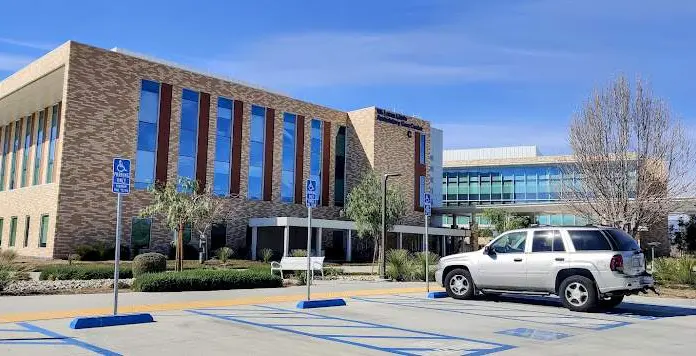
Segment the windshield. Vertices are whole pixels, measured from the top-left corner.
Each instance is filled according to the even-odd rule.
[[[639,251],[640,249],[635,239],[628,234],[622,230],[618,229],[608,229],[604,230],[614,243],[619,251]]]

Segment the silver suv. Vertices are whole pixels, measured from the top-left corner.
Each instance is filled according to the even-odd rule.
[[[654,279],[645,270],[644,256],[635,240],[622,230],[608,227],[585,226],[581,227],[536,227],[505,232],[478,251],[452,255],[442,258],[437,266],[436,281],[445,288],[449,296],[458,299],[468,299],[479,293],[487,295],[496,295],[504,293],[517,293],[533,295],[544,295],[555,294],[559,296],[564,306],[573,311],[588,311],[597,307],[610,308],[619,305],[625,296],[654,288]]]

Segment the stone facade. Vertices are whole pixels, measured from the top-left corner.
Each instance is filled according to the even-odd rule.
[[[112,243],[115,230],[116,196],[110,191],[111,161],[115,156],[135,159],[141,79],[145,79],[172,85],[171,117],[168,153],[167,180],[172,181],[177,178],[181,115],[182,92],[184,88],[210,94],[206,179],[209,185],[213,183],[213,164],[215,153],[217,98],[221,96],[243,102],[243,118],[240,175],[240,196],[227,199],[230,219],[227,226],[227,244],[238,249],[246,248],[248,219],[253,217],[306,216],[305,205],[281,203],[280,196],[283,132],[283,112],[304,116],[304,139],[303,182],[309,177],[311,119],[316,118],[331,124],[329,162],[329,185],[328,204],[314,209],[313,216],[326,219],[340,219],[340,207],[334,206],[335,139],[340,126],[346,126],[346,195],[367,170],[402,173],[402,177],[391,181],[404,189],[409,205],[413,201],[414,163],[414,136],[407,135],[408,129],[376,120],[375,107],[349,112],[344,112],[297,100],[289,97],[127,54],[97,48],[73,42],[68,42],[0,83],[0,120],[16,120],[16,114],[5,115],[2,97],[15,95],[25,83],[39,79],[58,68],[64,71],[62,81],[58,81],[61,97],[51,103],[61,101],[60,137],[56,148],[56,183],[0,192],[0,218],[5,218],[2,246],[7,246],[9,216],[19,216],[18,243],[22,238],[23,215],[32,215],[32,226],[39,223],[40,214],[50,214],[49,244],[46,248],[16,247],[20,254],[46,257],[63,258],[78,246],[97,242]],[[248,177],[251,104],[274,109],[273,160],[265,163],[272,164],[272,192],[270,201],[251,201],[246,199]],[[130,244],[131,221],[151,199],[146,191],[134,190],[123,198],[123,244]],[[166,251],[171,240],[170,231],[156,218],[152,226],[150,250]],[[424,128],[425,135],[429,133],[429,122],[409,118]],[[413,211],[406,222],[418,223],[420,214]],[[38,89],[56,90],[54,82]],[[31,110],[41,110],[47,104]],[[134,160],[133,169],[138,169]]]

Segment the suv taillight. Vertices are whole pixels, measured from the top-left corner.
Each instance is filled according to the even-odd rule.
[[[614,255],[611,260],[610,263],[610,269],[613,271],[623,272],[623,259],[622,255]]]

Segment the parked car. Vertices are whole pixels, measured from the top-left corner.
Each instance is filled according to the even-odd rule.
[[[573,311],[588,311],[598,307],[611,308],[620,304],[625,296],[654,289],[654,279],[645,269],[645,258],[639,246],[632,237],[620,229],[599,226],[565,227],[544,226],[510,231],[502,234],[478,251],[456,254],[442,258],[437,266],[436,281],[445,288],[449,296],[456,299],[468,299],[477,294],[494,295],[505,293],[536,295],[557,294],[564,306]]]

